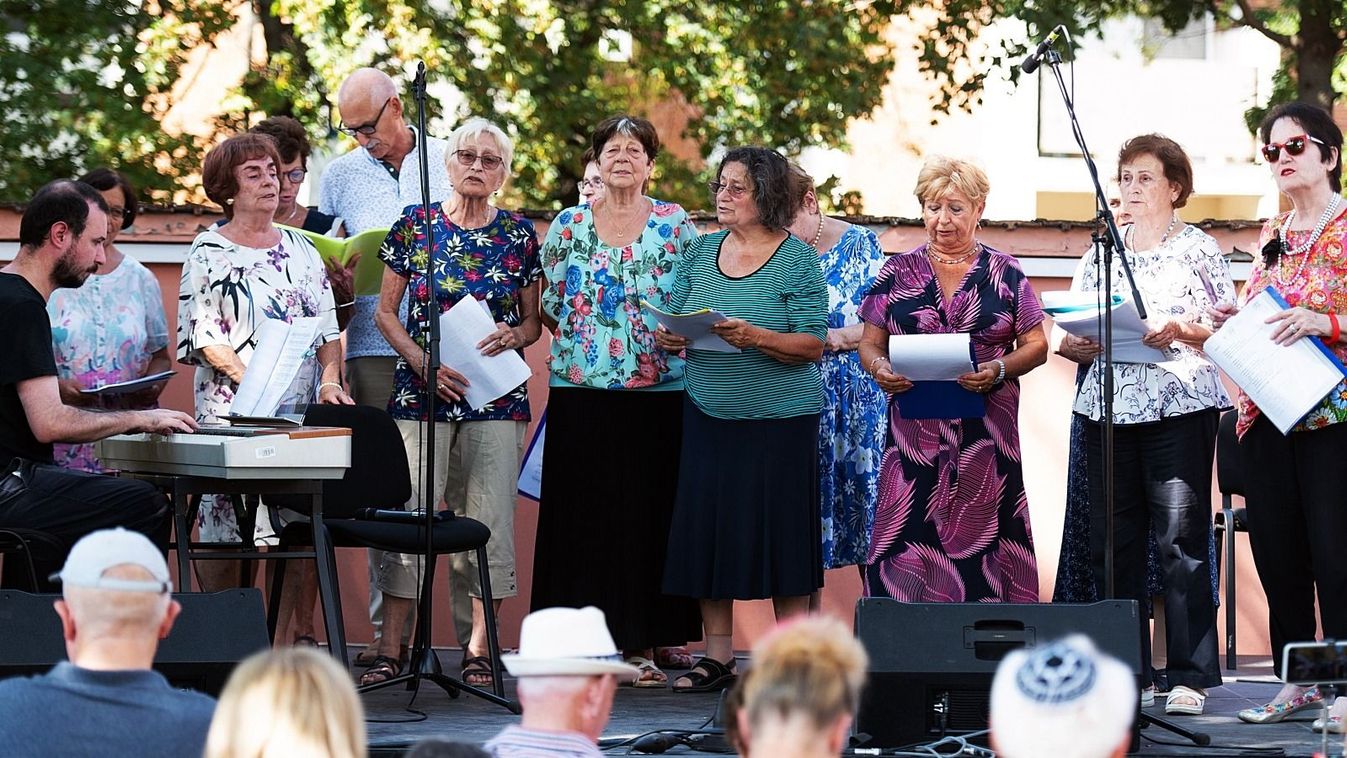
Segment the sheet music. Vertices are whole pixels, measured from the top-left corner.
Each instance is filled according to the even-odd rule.
[[[1304,337],[1289,345],[1277,345],[1270,337],[1278,325],[1265,323],[1266,319],[1285,308],[1269,290],[1264,290],[1243,307],[1206,341],[1204,348],[1206,355],[1252,398],[1264,415],[1284,434],[1315,407],[1344,377],[1342,369],[1320,349],[1317,338]]]
[[[717,334],[711,330],[712,326],[728,319],[726,315],[718,311],[705,309],[686,314],[672,314],[662,311],[646,301],[642,301],[642,307],[661,325],[670,332],[691,340],[689,347],[695,349],[719,352],[742,352],[739,348],[732,346]]]
[[[101,385],[97,387],[80,390],[81,394],[96,395],[111,395],[129,393],[152,385],[170,378],[177,373],[173,370],[166,370],[135,379]]]
[[[1097,292],[1056,291],[1042,293],[1044,312],[1053,317],[1055,324],[1070,334],[1098,341],[1103,333],[1103,310],[1099,308]],[[1112,299],[1113,361],[1123,363],[1162,363],[1170,359],[1166,352],[1144,345],[1141,338],[1151,330],[1141,318],[1131,298],[1114,295]]]
[[[540,501],[541,485],[541,477],[544,455],[546,420],[546,410],[544,412],[524,457],[517,482],[517,492],[535,501]]]
[[[507,350],[493,356],[485,356],[476,345],[496,329],[495,322],[474,297],[462,297],[452,308],[440,315],[440,363],[462,374],[470,383],[463,396],[473,410],[477,410],[513,390],[531,377],[531,370],[515,350]]]
[[[895,372],[912,381],[951,381],[973,370],[971,339],[968,333],[891,335],[889,339],[889,361]]]
[[[265,319],[257,330],[257,343],[230,409],[230,413],[247,416],[274,416],[281,402],[295,380],[319,333],[321,321],[318,317],[296,318],[291,324],[275,319]]]

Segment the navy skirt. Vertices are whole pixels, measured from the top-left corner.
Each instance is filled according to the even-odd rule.
[[[686,397],[683,404],[683,436],[678,483],[663,585],[664,593],[703,599],[757,599],[807,595],[822,587],[823,577],[816,448],[819,418],[817,414],[779,419],[729,420],[708,416]]]

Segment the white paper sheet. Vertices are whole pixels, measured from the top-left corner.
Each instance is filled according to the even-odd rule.
[[[1080,292],[1058,291],[1042,293],[1044,311],[1053,317],[1055,325],[1073,335],[1098,341],[1103,331],[1103,311],[1099,306],[1096,292]],[[1141,320],[1132,299],[1114,295],[1113,300],[1113,361],[1123,363],[1163,363],[1171,358],[1164,351],[1144,345],[1141,340],[1151,329]]]
[[[665,312],[642,300],[642,307],[661,325],[670,332],[691,340],[689,347],[695,349],[719,352],[742,352],[739,348],[732,346],[711,330],[712,326],[729,318],[724,314],[718,311],[704,309],[693,313],[680,315]]]
[[[477,410],[518,387],[530,378],[531,370],[515,350],[507,350],[493,356],[484,356],[477,345],[497,328],[489,313],[472,297],[465,297],[440,316],[440,363],[462,374],[470,383],[463,396],[473,410]]]
[[[966,333],[940,334],[891,335],[889,341],[889,361],[895,372],[912,381],[951,381],[973,370],[970,347],[970,335]]]
[[[517,482],[517,492],[535,501],[540,501],[541,493],[541,476],[544,457],[546,426],[546,412],[545,409],[542,418],[536,429],[532,440],[526,452]]]
[[[1285,308],[1266,290],[1254,298],[1207,340],[1204,346],[1205,354],[1252,398],[1262,413],[1284,434],[1316,406],[1343,378],[1343,371],[1316,346],[1317,338],[1304,337],[1289,345],[1277,345],[1270,337],[1278,325],[1265,323],[1266,319]]]
[[[275,319],[265,319],[257,330],[257,343],[230,408],[230,413],[246,416],[274,416],[281,402],[294,382],[319,333],[321,321],[318,317],[296,318],[290,323]]]

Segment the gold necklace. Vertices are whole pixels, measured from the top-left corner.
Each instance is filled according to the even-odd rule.
[[[608,204],[604,203],[606,214],[610,216],[610,221],[615,227],[614,232],[618,240],[624,240],[633,235],[635,230],[633,228],[637,222],[642,222],[639,228],[643,228],[646,217],[648,217],[648,210],[644,215],[641,211],[644,204],[643,197],[641,204],[637,206],[636,211],[632,219],[627,221],[625,228],[619,223],[616,212],[610,209]]]
[[[820,212],[818,227],[814,236],[810,242],[810,246],[818,250],[818,243],[820,240],[823,232],[824,224],[824,215]]]
[[[981,251],[982,245],[979,243],[974,245],[972,249],[963,255],[953,259],[948,259],[941,256],[934,252],[929,245],[926,250],[928,257],[937,262],[948,265],[956,265],[966,261]]]

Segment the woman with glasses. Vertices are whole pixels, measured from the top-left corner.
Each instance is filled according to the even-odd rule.
[[[165,312],[158,280],[146,267],[117,248],[114,243],[120,232],[133,226],[138,211],[134,191],[125,176],[109,168],[98,168],[79,178],[98,190],[108,204],[108,232],[105,246],[106,262],[78,288],[55,290],[48,304],[61,397],[64,404],[92,408],[140,409],[154,407],[167,379],[133,392],[117,395],[86,395],[81,390],[136,379],[171,369]],[[97,473],[103,470],[91,443],[75,444],[54,444],[55,463],[69,468]]]
[[[676,692],[715,692],[732,684],[737,677],[732,645],[734,600],[772,598],[777,619],[807,612],[811,595],[823,585],[816,443],[824,397],[819,365],[827,332],[828,289],[815,250],[786,230],[794,216],[789,165],[778,152],[760,147],[738,147],[727,152],[711,185],[721,231],[701,237],[688,248],[677,269],[670,311],[683,314],[710,308],[728,317],[711,328],[732,352],[690,346],[688,339],[660,329],[656,343],[670,354],[686,349],[683,431],[677,491],[663,585],[665,593],[699,599],[706,639],[705,656],[673,684]]]
[[[597,178],[606,191],[591,202],[561,211],[549,229],[542,254],[546,285],[542,293],[543,315],[556,323],[551,348],[547,426],[532,588],[532,608],[593,605],[603,610],[612,636],[627,661],[641,671],[635,687],[665,687],[668,679],[661,667],[689,668],[691,658],[681,646],[701,633],[696,602],[662,594],[661,588],[682,434],[683,360],[655,346],[654,318],[642,308],[642,301],[670,311],[675,272],[697,233],[683,207],[645,196],[644,191],[661,144],[654,125],[644,119],[621,114],[604,120],[594,129],[588,154],[597,155]]]
[[[859,307],[865,324],[859,350],[862,364],[889,395],[887,445],[880,471],[875,521],[867,561],[866,594],[911,602],[1038,602],[1038,579],[1019,449],[1018,424],[1019,378],[1046,361],[1047,344],[1042,326],[1043,314],[1029,281],[1014,258],[979,241],[977,232],[990,186],[984,171],[967,161],[934,156],[919,170],[916,191],[929,241],[914,250],[890,256]],[[945,418],[908,394],[914,387],[903,366],[890,364],[889,342],[893,335],[969,334],[976,365],[956,379],[961,388],[985,397],[985,413],[962,418]]]
[[[342,219],[319,212],[315,207],[307,207],[297,204],[297,194],[307,175],[307,162],[311,149],[307,134],[299,122],[289,116],[276,116],[264,120],[252,128],[250,132],[268,135],[274,140],[282,162],[279,172],[281,190],[274,218],[275,223],[293,227],[333,237],[346,237],[346,232],[343,226]]]
[[[1112,401],[1114,485],[1113,596],[1136,601],[1143,610],[1149,603],[1147,543],[1154,532],[1166,630],[1166,712],[1175,715],[1201,715],[1208,687],[1220,685],[1211,564],[1211,473],[1220,411],[1231,406],[1218,371],[1203,355],[1200,348],[1211,333],[1206,310],[1215,303],[1232,301],[1234,288],[1228,266],[1215,239],[1178,219],[1177,210],[1185,206],[1193,187],[1192,165],[1181,146],[1162,135],[1146,134],[1127,140],[1118,155],[1118,176],[1123,206],[1132,222],[1122,226],[1124,251],[1145,306],[1151,331],[1141,341],[1155,350],[1153,362],[1112,362]],[[1089,564],[1094,598],[1105,598],[1107,492],[1104,487],[1102,346],[1095,339],[1065,335],[1057,352],[1089,369],[1076,394],[1074,413],[1083,420],[1089,500]],[[1143,644],[1143,705],[1154,702],[1149,613],[1139,614]],[[1092,252],[1080,261],[1071,288],[1096,293],[1104,280]],[[1130,296],[1130,285],[1117,260],[1110,275],[1114,295]]]
[[[578,185],[579,204],[586,204],[593,205],[603,198],[605,194],[605,186],[597,160],[594,148],[590,146],[585,151],[582,156],[581,162],[584,167],[583,176]]]
[[[1347,562],[1342,561],[1341,548],[1347,541],[1347,515],[1342,493],[1347,490],[1347,468],[1342,465],[1347,436],[1347,382],[1341,382],[1309,414],[1283,436],[1242,389],[1237,398],[1239,451],[1246,477],[1245,490],[1250,546],[1267,600],[1274,668],[1280,677],[1284,645],[1316,639],[1315,595],[1324,639],[1347,639]],[[1285,346],[1304,340],[1319,340],[1341,360],[1347,360],[1347,343],[1342,342],[1340,316],[1347,311],[1347,215],[1341,192],[1343,134],[1329,113],[1308,103],[1289,103],[1273,109],[1261,123],[1262,152],[1280,192],[1290,200],[1293,210],[1270,219],[1261,230],[1262,256],[1256,259],[1239,301],[1242,306],[1270,286],[1291,305],[1270,319],[1276,326],[1270,338]],[[1240,719],[1254,723],[1277,722],[1298,711],[1321,708],[1327,689],[1286,684],[1269,704],[1238,712]],[[1328,717],[1327,729],[1341,734],[1347,701],[1340,692]],[[1218,329],[1238,308],[1224,302],[1211,311]]]
[[[484,608],[474,556],[455,554],[451,560],[450,585],[453,598],[471,598],[470,627],[456,629],[464,654],[461,669],[465,683],[484,688],[494,684],[486,634],[486,613],[498,613],[501,600],[515,596],[514,512],[520,458],[530,413],[526,383],[476,409],[464,398],[468,379],[447,365],[440,365],[435,376],[428,375],[427,339],[422,322],[439,317],[464,298],[472,298],[489,311],[496,328],[475,347],[485,356],[523,349],[537,340],[541,332],[537,308],[539,265],[537,240],[533,225],[519,214],[496,207],[491,199],[508,178],[514,143],[498,126],[482,118],[470,118],[449,136],[445,161],[453,188],[452,197],[428,207],[434,245],[426,256],[427,214],[422,204],[409,206],[390,231],[378,255],[385,265],[375,323],[398,355],[388,409],[401,431],[414,472],[433,466],[436,481],[432,502],[444,502],[457,513],[484,523],[493,533],[486,549],[495,608]],[[378,654],[361,678],[362,685],[382,682],[400,673],[399,645],[419,587],[420,556],[384,553],[377,583],[384,597],[385,613]],[[428,392],[435,392],[436,458],[426,459],[421,430],[428,418]],[[413,476],[410,509],[424,503],[423,478]],[[410,289],[407,322],[399,321],[399,306]],[[427,270],[435,271],[435,303],[431,303]]]

